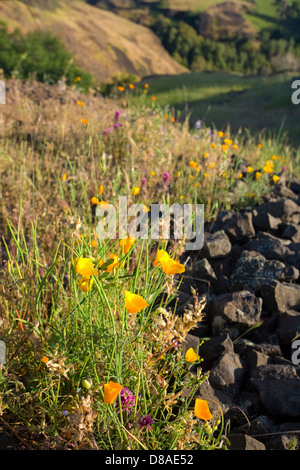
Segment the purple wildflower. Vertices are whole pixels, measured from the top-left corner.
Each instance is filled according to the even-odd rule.
[[[119,126],[117,122],[114,123],[114,128],[118,128]]]
[[[168,183],[170,179],[170,175],[169,172],[164,172],[163,177],[164,182],[167,183]]]
[[[202,126],[202,121],[201,120],[197,120],[195,124],[196,129],[200,130]]]
[[[146,185],[147,181],[146,177],[143,177],[141,181],[141,185],[144,186]]]
[[[285,172],[287,168],[284,164],[282,167],[282,172]]]
[[[154,421],[150,414],[147,414],[145,417],[141,418],[139,422],[139,426],[142,428],[151,429],[151,425],[155,422]]]
[[[69,413],[68,410],[63,410],[62,413],[63,416],[66,417],[67,417]]]
[[[121,112],[122,111],[118,110],[116,111],[115,112],[115,121],[117,121],[121,113]]]
[[[135,405],[136,397],[127,387],[123,387],[123,388],[120,393],[121,403],[122,411],[131,411],[131,410]]]

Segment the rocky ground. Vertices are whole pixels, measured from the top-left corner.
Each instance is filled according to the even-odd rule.
[[[193,347],[196,351],[202,338],[208,338],[198,350],[203,360],[201,364],[203,372],[209,372],[209,378],[200,386],[197,396],[210,400],[211,407],[215,414],[220,413],[217,403],[221,406],[226,424],[230,423],[229,439],[231,443],[231,449],[244,449],[282,450],[289,448],[291,437],[300,434],[300,366],[300,354],[291,346],[300,337],[300,182],[295,178],[288,184],[284,182],[268,195],[260,206],[236,214],[230,211],[220,213],[216,221],[205,228],[205,245],[195,258],[191,255],[190,266],[181,289],[181,309],[189,302],[188,293],[191,285],[207,298],[205,317],[196,330],[191,331],[187,338],[186,348]],[[195,373],[195,365],[190,368]]]

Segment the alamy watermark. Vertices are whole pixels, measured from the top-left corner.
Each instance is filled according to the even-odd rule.
[[[135,239],[149,239],[157,241],[162,240],[175,240],[179,242],[183,242],[187,251],[192,250],[199,250],[203,247],[204,239],[204,204],[174,204],[170,206],[166,204],[151,204],[149,208],[143,204],[133,204],[129,206],[127,196],[120,196],[118,202],[118,207],[107,203],[97,205],[96,215],[99,219],[96,229],[97,236],[101,239],[125,239],[129,236]]]
[[[6,104],[6,87],[4,82],[0,80],[0,104]]]
[[[299,365],[300,363],[300,339],[296,340],[294,340],[291,346],[291,347],[293,351],[291,356],[291,360],[294,365]]]
[[[300,103],[300,79],[296,80],[294,80],[291,87],[295,90],[292,94],[291,100],[294,105],[299,105]]]

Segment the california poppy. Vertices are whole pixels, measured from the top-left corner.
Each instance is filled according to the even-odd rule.
[[[111,404],[116,398],[122,389],[124,387],[118,383],[112,382],[114,381],[109,381],[109,383],[108,384],[104,384],[104,402],[108,404]]]
[[[158,252],[156,258],[153,263],[153,267],[160,263],[160,265],[165,274],[170,275],[181,273],[185,272],[185,266],[177,261],[172,259],[169,255],[165,250],[158,250]]]
[[[85,278],[90,278],[93,274],[97,274],[98,272],[96,268],[94,268],[92,260],[89,258],[77,258],[74,260],[75,268],[75,272],[81,275]]]
[[[209,409],[209,407],[207,401],[202,399],[196,399],[195,401],[194,412],[195,416],[200,419],[205,420],[209,420],[213,417]]]
[[[192,362],[196,361],[201,358],[200,357],[193,349],[194,348],[190,348],[186,351],[185,358],[187,362]]]
[[[134,238],[127,236],[127,238],[125,239],[120,239],[119,244],[120,248],[124,248],[124,254],[127,254],[132,247],[135,243],[136,242],[135,238]]]
[[[129,291],[125,291],[125,306],[128,312],[134,314],[132,313],[137,313],[148,306],[149,305],[144,298],[139,295],[132,293]]]

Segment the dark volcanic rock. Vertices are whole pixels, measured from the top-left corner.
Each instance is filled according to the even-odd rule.
[[[266,448],[264,444],[256,439],[248,435],[244,434],[235,434],[231,433],[233,434],[229,434],[230,448],[230,450],[255,450],[257,451],[266,450]]]
[[[230,323],[243,326],[247,328],[257,323],[260,319],[262,308],[262,299],[257,297],[252,293],[246,290],[237,292],[224,294],[214,298],[210,304],[208,315],[208,320],[212,326],[212,330],[215,332],[219,331],[223,327]]]
[[[296,284],[289,284],[276,281],[267,284],[262,284],[259,288],[259,294],[263,300],[263,309],[269,313],[280,312],[284,312],[289,309],[300,310],[300,285]]]
[[[296,311],[290,310],[281,314],[278,324],[277,329],[277,333],[283,344],[290,344],[300,333],[300,313]]]
[[[279,260],[284,262],[287,256],[293,255],[292,250],[288,247],[289,242],[280,239],[270,234],[259,232],[254,239],[250,240],[248,243],[244,245],[244,248],[249,251],[254,251],[263,255],[266,259],[271,260]]]
[[[278,260],[268,260],[262,255],[256,252],[251,252],[245,250],[237,262],[235,268],[230,277],[231,285],[234,290],[242,290],[247,289],[255,292],[257,288],[264,284],[268,284],[276,280],[281,280],[285,281],[298,279],[299,275],[299,271],[292,266],[287,266],[282,262]]]
[[[229,238],[223,230],[213,233],[209,233],[205,236],[204,245],[202,250],[203,256],[209,259],[213,259],[223,257],[229,254],[231,250],[231,244]]]
[[[271,416],[300,417],[300,382],[296,367],[292,365],[273,365],[270,364],[257,367],[257,368],[252,375],[251,382],[257,390],[260,396],[261,401],[267,411]]]
[[[211,371],[209,376],[211,385],[216,389],[221,391],[227,395],[232,399],[236,397],[239,391],[245,375],[246,369],[245,364],[241,359],[239,355],[233,352],[227,352],[221,356],[221,357],[214,365]]]

